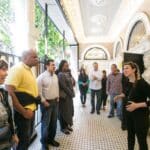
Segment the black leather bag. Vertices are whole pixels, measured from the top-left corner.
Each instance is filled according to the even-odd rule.
[[[31,104],[35,103],[38,104],[36,105],[41,104],[41,100],[40,97],[36,97],[36,98],[29,94],[24,92],[15,92],[15,94],[19,101],[22,106],[30,105]]]

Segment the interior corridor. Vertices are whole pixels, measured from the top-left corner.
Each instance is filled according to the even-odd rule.
[[[127,150],[127,148],[126,131],[122,131],[120,127],[120,122],[117,117],[110,119],[107,118],[108,112],[108,107],[105,113],[102,109],[100,115],[95,114],[91,115],[90,112],[90,95],[88,95],[87,103],[85,108],[81,105],[79,97],[79,94],[77,94],[75,99],[74,100],[75,113],[74,120],[74,124],[73,128],[74,130],[72,134],[68,135],[66,135],[61,132],[60,133],[59,124],[58,122],[58,128],[56,136],[56,140],[61,143],[59,148],[50,147],[50,150]],[[41,149],[40,138],[40,126],[38,126],[38,136],[36,140],[34,141],[29,150],[39,150]],[[137,145],[136,143],[136,149],[134,150],[137,150]],[[109,105],[108,103],[107,106]]]
[[[78,86],[80,73],[80,68],[84,69],[91,82],[94,80],[100,83],[97,84],[98,88],[87,87],[87,88],[98,91],[102,88],[100,86],[102,77],[101,75],[95,76],[92,71],[94,63],[98,64],[98,71],[102,71],[106,72],[106,76],[123,73],[124,63],[131,61],[137,64],[142,77],[150,86],[150,0],[0,0],[0,60],[5,60],[8,64],[8,76],[12,76],[12,80],[20,81],[17,87],[11,83],[4,83],[15,87],[13,92],[22,92],[34,96],[34,100],[38,96],[43,97],[43,93],[32,91],[27,88],[40,88],[32,84],[27,76],[21,71],[17,70],[19,79],[16,75],[9,73],[10,68],[22,62],[27,65],[26,69],[33,67],[30,72],[37,78],[45,71],[45,65],[49,67],[51,63],[46,65],[49,59],[54,60],[57,74],[62,71],[71,73],[74,79],[72,83],[76,82],[76,86]],[[87,98],[86,107],[82,107],[80,100],[79,89],[74,100],[74,118],[73,132],[69,135],[63,134],[60,130],[59,121],[57,128],[56,141],[60,142],[60,147],[56,148],[49,145],[49,150],[127,150],[127,131],[121,131],[121,121],[116,117],[108,119],[109,103],[109,98],[108,98],[106,111],[101,110],[100,115],[95,114],[91,114],[90,93]],[[24,118],[28,119],[27,122],[32,121],[31,112],[26,114],[26,108],[35,113],[34,124],[33,123],[30,131],[30,125],[25,129],[23,126],[25,122],[15,118],[17,124],[21,123],[20,128],[16,124],[18,134],[19,130],[28,135],[27,140],[30,135],[32,141],[37,132],[37,136],[30,146],[29,150],[42,150],[40,140],[41,133],[40,130],[41,115],[39,105],[37,110],[29,108],[21,103],[22,98],[18,97],[18,101],[13,99],[14,108],[19,112],[22,119]],[[128,121],[132,123],[129,127],[134,128],[133,135],[137,124],[137,126],[145,125],[142,129],[137,131],[143,131],[148,129],[148,115],[142,115],[136,114],[133,119]],[[48,99],[45,95],[43,99],[50,103],[56,102],[57,97],[66,99],[67,95],[70,101],[70,94],[66,92],[64,98],[61,94],[61,89],[57,96],[52,97],[54,92],[55,82],[50,82],[44,78],[46,83],[47,87],[53,87],[48,90]],[[39,64],[34,67],[28,63],[25,63],[21,57],[25,50],[34,50],[37,54],[36,60]],[[136,107],[136,109],[146,109],[146,99],[141,98],[130,99],[131,91],[125,96],[126,101],[132,101],[137,103],[144,102],[144,108]],[[119,82],[114,79],[111,82],[116,84],[112,88],[116,87],[121,91],[112,93],[122,94],[121,87],[115,83],[120,83],[128,89],[127,85],[123,85],[122,75],[121,75]],[[133,68],[129,65],[134,72],[135,84],[139,80],[137,75],[138,71],[135,64]],[[60,64],[62,60],[66,60],[69,68],[60,70]],[[22,88],[22,73],[25,77],[25,88]],[[61,106],[66,110],[73,107],[68,102],[69,106],[65,105]],[[150,150],[150,132],[149,130],[148,140],[149,150]],[[138,150],[139,146],[136,141],[134,150]],[[85,86],[89,82],[86,80],[81,84]],[[14,107],[21,104],[22,110]],[[112,64],[114,64],[116,72],[111,69]],[[138,120],[138,123],[133,124],[131,120]],[[28,103],[34,105],[35,101],[32,100]],[[54,137],[48,141],[52,144],[54,139]],[[146,124],[142,120],[146,116]],[[143,92],[136,93],[143,96]],[[22,133],[20,138],[25,139]],[[105,92],[110,94],[107,88]],[[150,98],[145,95],[149,102]],[[147,132],[144,132],[144,136],[146,137]],[[46,122],[50,117],[46,117]],[[145,138],[138,138],[143,140],[144,142]],[[71,116],[67,111],[62,111],[67,113]],[[66,129],[70,123],[66,127],[61,129]],[[26,144],[20,144],[22,147]],[[47,67],[47,71],[51,72]],[[42,85],[42,89],[46,91]],[[46,141],[46,149],[48,149]],[[140,145],[144,145],[142,141]],[[58,81],[64,81],[60,79]],[[30,132],[27,132],[28,128]],[[134,137],[132,135],[128,137]],[[146,150],[142,148],[141,150]]]

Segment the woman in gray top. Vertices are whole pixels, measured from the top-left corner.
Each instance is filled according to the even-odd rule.
[[[68,73],[68,68],[69,70],[68,63],[66,60],[62,60],[59,66],[59,71],[58,76],[60,88],[60,92],[59,109],[59,118],[61,129],[62,132],[66,134],[70,134],[70,131],[73,131],[71,127],[73,124],[73,99],[74,95],[72,79]]]

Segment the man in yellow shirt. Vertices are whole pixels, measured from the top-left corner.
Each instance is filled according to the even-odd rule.
[[[12,67],[9,72],[5,84],[8,91],[12,98],[15,111],[15,117],[14,115],[15,122],[17,126],[17,131],[19,139],[19,143],[17,147],[17,150],[27,150],[29,145],[31,134],[32,129],[34,120],[34,113],[36,109],[36,101],[34,101],[38,95],[38,89],[36,81],[36,79],[33,74],[31,69],[32,67],[37,65],[38,63],[38,59],[36,51],[33,49],[29,49],[31,50],[25,51],[23,52],[22,57],[22,62],[19,63]],[[18,93],[22,93],[24,94],[21,98],[20,100],[19,96],[16,94]],[[26,96],[28,97],[24,96],[24,95],[28,95]],[[23,102],[21,101],[24,100]]]

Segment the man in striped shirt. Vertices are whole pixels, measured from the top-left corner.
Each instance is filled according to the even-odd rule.
[[[114,98],[116,95],[120,95],[122,92],[122,74],[118,72],[117,67],[117,65],[116,64],[112,64],[111,67],[111,72],[108,76],[107,81],[107,94],[110,95],[110,111],[108,117],[109,118],[115,117],[114,116],[114,109],[115,107]],[[117,102],[117,115],[119,119],[121,119],[122,111],[122,102],[121,100]]]

